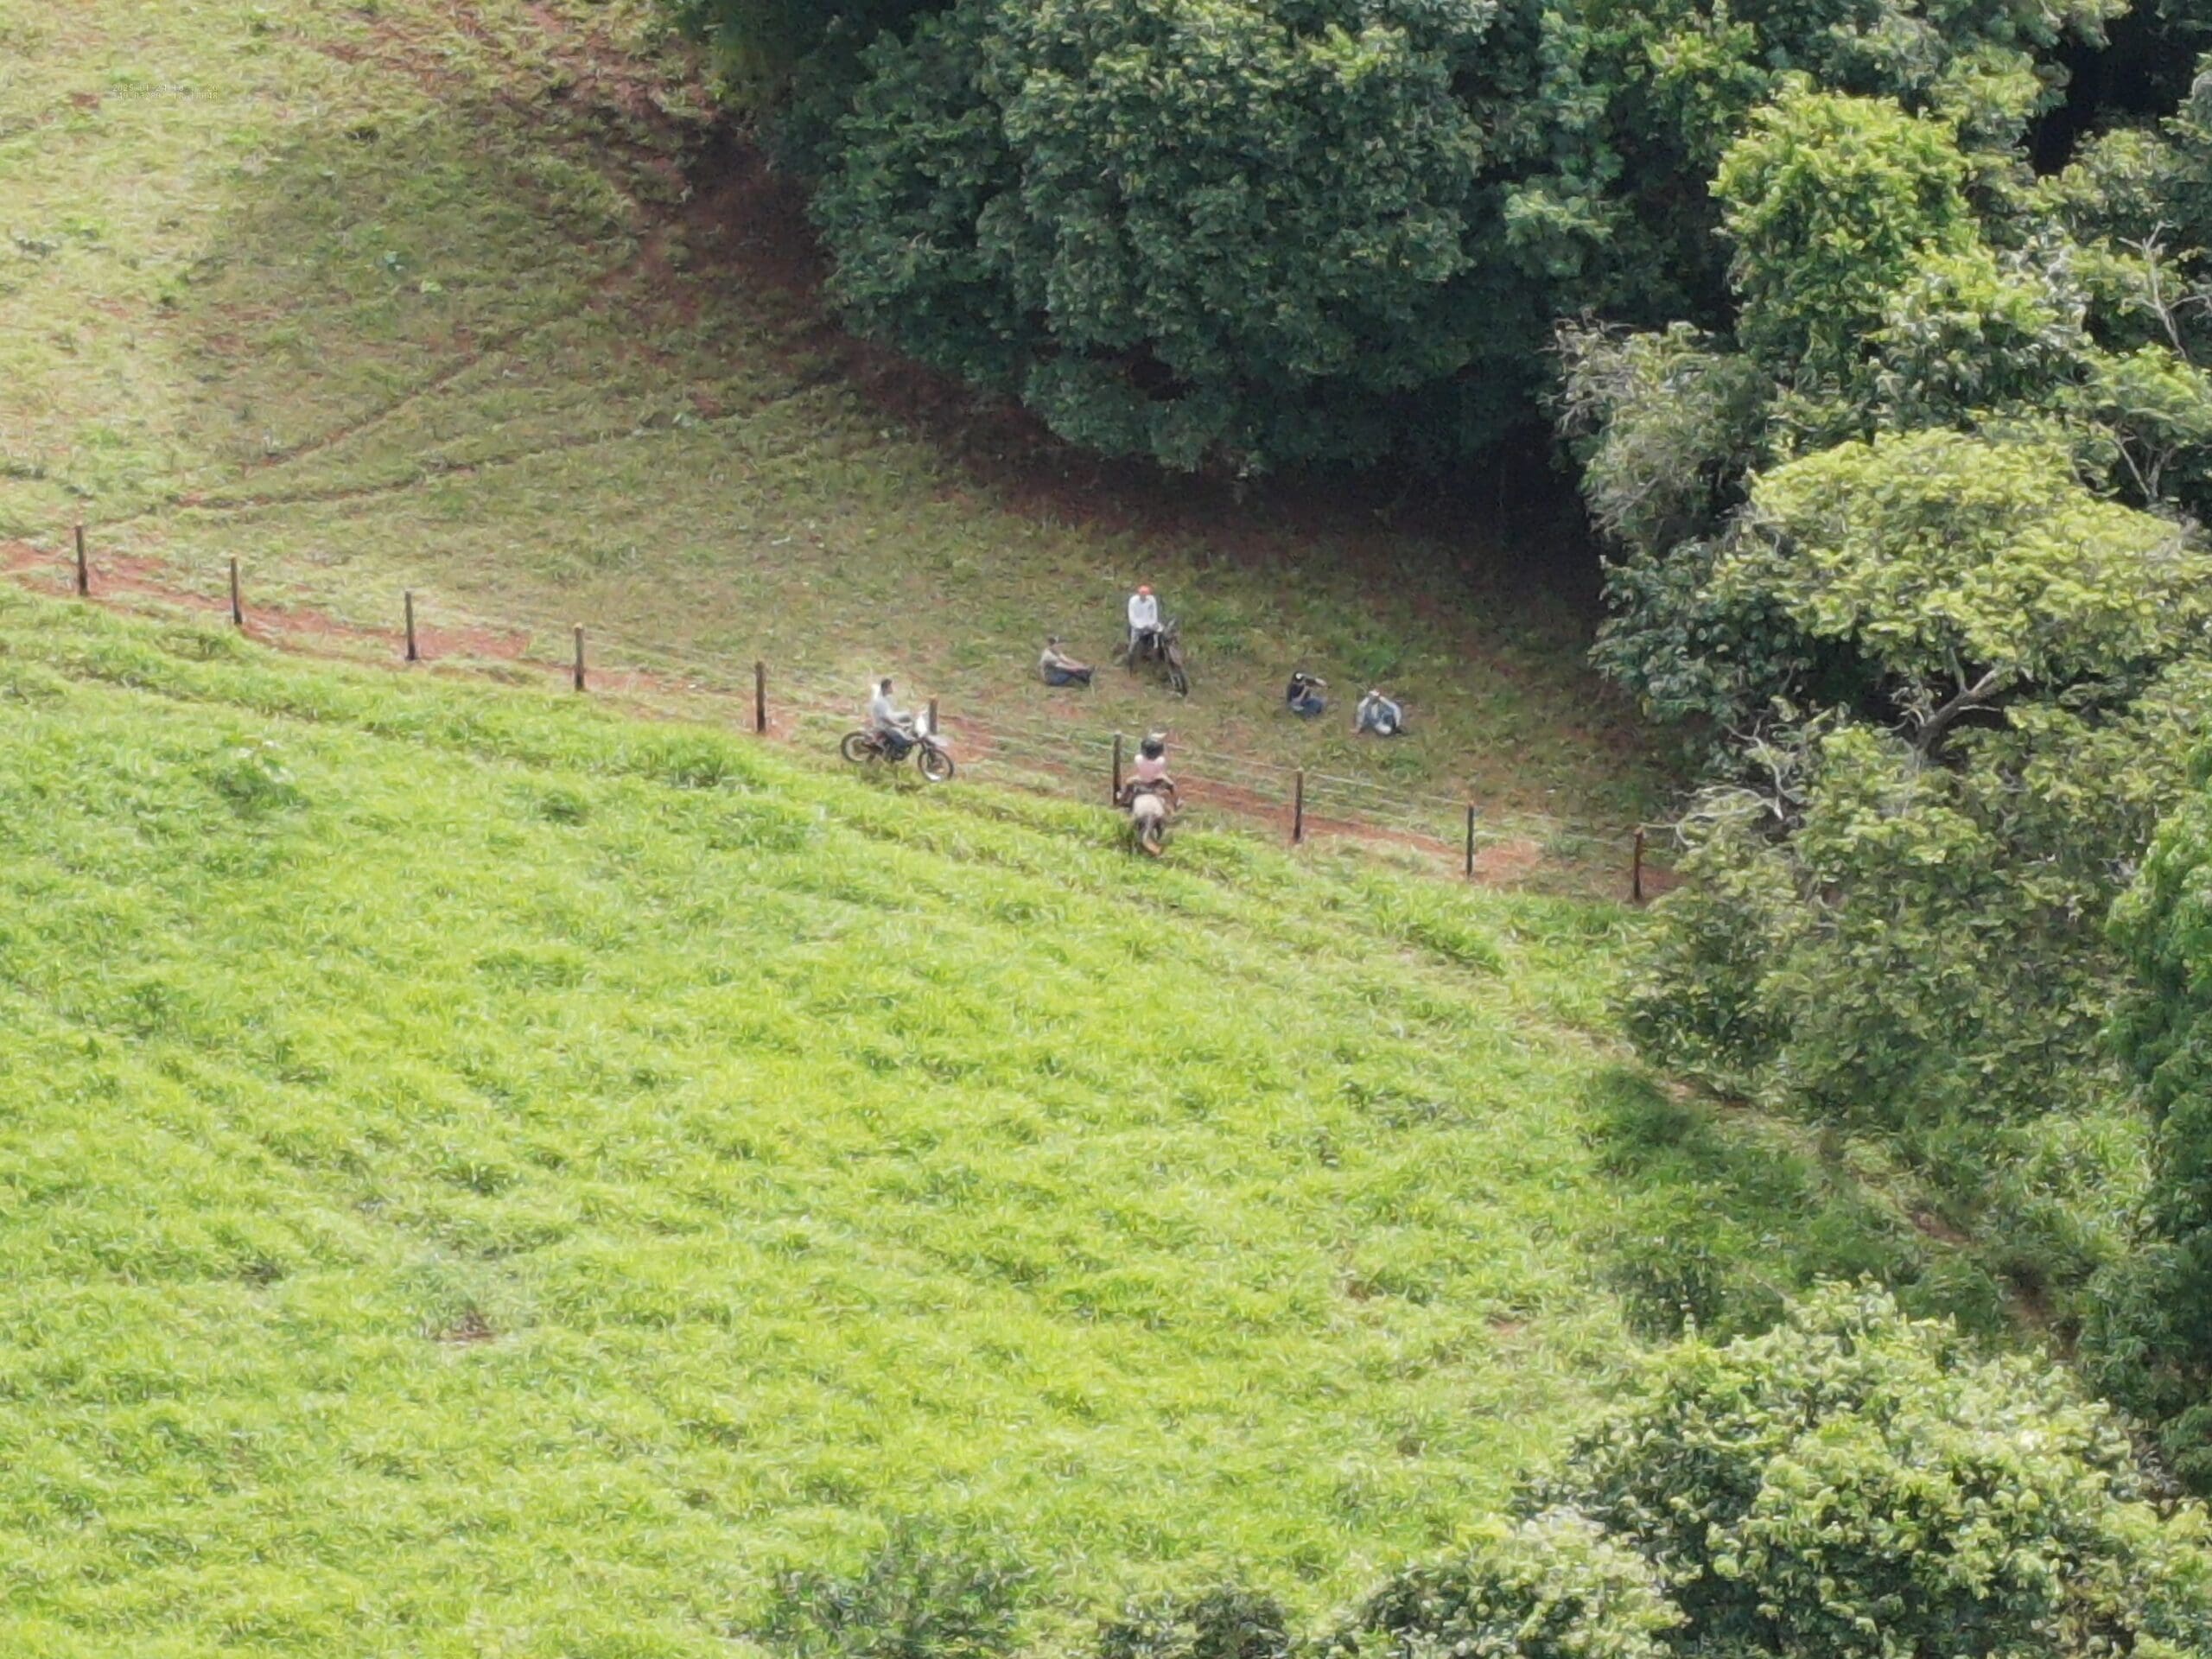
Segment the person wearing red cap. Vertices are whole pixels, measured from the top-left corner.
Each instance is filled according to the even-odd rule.
[[[1154,645],[1160,625],[1159,603],[1149,586],[1141,584],[1128,599],[1127,607],[1128,638],[1124,652],[1132,664]]]

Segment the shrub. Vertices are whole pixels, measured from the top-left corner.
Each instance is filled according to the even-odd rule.
[[[1096,1659],[1287,1659],[1294,1646],[1285,1610],[1270,1596],[1230,1584],[1192,1596],[1134,1604],[1101,1629]]]
[[[1666,1637],[1682,1619],[1662,1591],[1660,1577],[1640,1555],[1607,1539],[1589,1520],[1566,1511],[1536,1515],[1513,1527],[1493,1523],[1471,1553],[1452,1560],[1408,1568],[1393,1576],[1323,1647],[1327,1659],[1657,1659],[1670,1650]]]
[[[803,1659],[997,1659],[1011,1650],[1020,1593],[1029,1573],[995,1543],[935,1537],[903,1522],[853,1574],[840,1574],[816,1569],[792,1570],[779,1575],[759,1633],[763,1640]]]

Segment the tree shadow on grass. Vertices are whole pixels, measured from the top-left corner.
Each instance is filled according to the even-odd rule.
[[[1777,1320],[1789,1299],[1820,1280],[1872,1278],[1893,1288],[1910,1312],[1952,1316],[1967,1328],[1997,1335],[2008,1327],[2003,1293],[1965,1243],[1929,1236],[1913,1224],[1908,1197],[1853,1170],[1802,1130],[1706,1101],[1676,1096],[1638,1069],[1618,1065],[1598,1073],[1587,1086],[1583,1104],[1610,1205],[1591,1236],[1599,1278],[1621,1298],[1630,1326],[1651,1340],[1672,1339],[1691,1325],[1718,1338],[1761,1332]]]

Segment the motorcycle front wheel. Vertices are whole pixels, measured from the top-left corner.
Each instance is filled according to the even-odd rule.
[[[955,774],[955,763],[948,752],[925,745],[918,747],[917,758],[918,765],[924,776],[931,782],[940,783],[950,781]]]

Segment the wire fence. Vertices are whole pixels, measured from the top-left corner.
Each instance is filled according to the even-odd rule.
[[[248,606],[238,560],[212,574],[160,565],[159,576],[96,569],[81,526],[57,561],[79,595],[215,612],[270,634],[304,633],[394,647],[409,661],[496,659],[569,676],[575,685],[801,742],[830,744],[854,725],[867,693],[846,674],[788,659],[747,660],[658,644],[512,605],[496,620],[410,590],[402,594],[396,630],[345,624],[318,611]],[[1552,872],[1582,885],[1615,886],[1637,901],[1669,876],[1647,854],[1672,837],[1672,826],[1647,823],[1599,824],[1540,814],[1487,810],[1482,803],[1178,742],[1174,769],[1187,806],[1276,823],[1293,842],[1321,837],[1395,848],[1473,878],[1534,881]],[[1109,803],[1126,753],[1124,735],[996,709],[983,715],[931,701],[928,708],[964,775],[1024,788]]]

